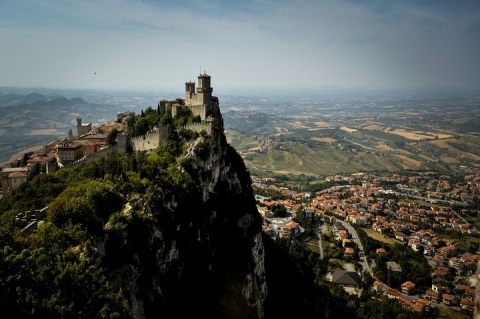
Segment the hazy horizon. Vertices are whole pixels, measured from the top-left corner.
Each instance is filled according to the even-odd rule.
[[[0,35],[2,42],[0,49],[0,86],[15,87],[37,87],[65,89],[124,90],[182,90],[181,83],[192,80],[202,71],[211,75],[214,92],[242,90],[425,90],[480,93],[480,0],[468,0],[380,2],[376,0],[298,1],[248,0],[240,2],[210,1],[162,1],[146,0],[137,2],[104,0],[92,2],[62,1],[4,0],[0,9]]]

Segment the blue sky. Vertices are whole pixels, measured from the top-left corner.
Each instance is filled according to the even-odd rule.
[[[210,73],[215,93],[220,89],[231,92],[238,88],[276,89],[442,89],[447,90],[472,89],[480,93],[480,0],[408,0],[404,1],[360,0],[291,0],[196,1],[68,0],[2,0],[0,8],[0,86],[40,86],[54,88],[129,89],[182,89],[186,80],[195,80],[200,70]]]

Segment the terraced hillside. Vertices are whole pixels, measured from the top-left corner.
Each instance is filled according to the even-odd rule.
[[[242,155],[252,173],[261,175],[276,174],[302,174],[314,176],[321,176],[344,173],[383,171],[395,172],[405,170],[447,173],[476,172],[480,167],[480,99],[468,97],[457,97],[457,99],[444,99],[434,98],[406,107],[399,101],[397,106],[384,108],[380,107],[365,109],[343,107],[311,110],[310,114],[292,115],[272,108],[264,111],[275,112],[281,116],[267,115],[254,110],[229,112],[224,115],[227,137],[232,144]]]

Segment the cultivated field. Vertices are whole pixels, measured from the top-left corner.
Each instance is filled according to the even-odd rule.
[[[330,128],[333,126],[330,123],[326,122],[314,122],[314,124],[316,127],[323,128]]]
[[[392,246],[395,245],[396,241],[390,238],[383,234],[381,234],[369,228],[362,228],[362,230],[364,230],[368,236],[374,239]]]
[[[315,137],[311,138],[311,140],[327,143],[332,143],[336,142],[336,140],[330,137]]]
[[[412,131],[407,131],[403,129],[396,129],[392,131],[387,129],[385,132],[398,135],[406,138],[410,140],[414,140],[417,141],[422,140],[443,139],[452,137],[452,136],[448,134],[434,133],[430,132]]]
[[[343,127],[340,127],[340,129],[348,133],[352,133],[357,131],[357,129],[351,128],[345,126],[341,126]]]
[[[296,122],[291,122],[287,123],[289,124],[295,128],[304,129],[309,129],[309,127],[304,125],[305,124],[298,121],[294,121]]]

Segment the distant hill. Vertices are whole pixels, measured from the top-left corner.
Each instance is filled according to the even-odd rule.
[[[13,106],[21,104],[30,104],[41,100],[46,101],[50,99],[45,96],[41,94],[37,93],[31,93],[26,95],[14,94],[0,94],[0,106]]]
[[[240,132],[254,134],[264,134],[275,133],[275,126],[284,124],[286,122],[278,117],[274,115],[269,114],[256,111],[231,111],[224,114],[225,128],[230,129],[236,130]]]
[[[474,173],[480,162],[480,135],[478,98],[467,96],[444,97],[440,96],[397,97],[384,96],[380,98],[373,97],[334,99],[318,102],[307,97],[303,100],[289,102],[273,101],[269,104],[261,105],[263,111],[255,110],[232,111],[226,112],[224,116],[227,139],[243,157],[247,166],[252,173],[262,176],[293,174],[297,175],[320,176],[361,172],[383,172],[416,171],[450,173]]]
[[[98,119],[107,118],[113,120],[115,114],[111,109],[94,104],[88,103],[81,98],[68,98],[56,96],[47,96],[37,93],[23,94],[0,94],[0,163],[5,163],[13,156],[36,147],[39,148],[43,145],[59,138],[66,137],[70,128],[75,131],[75,118],[82,117],[85,122],[91,122],[98,125]]]

